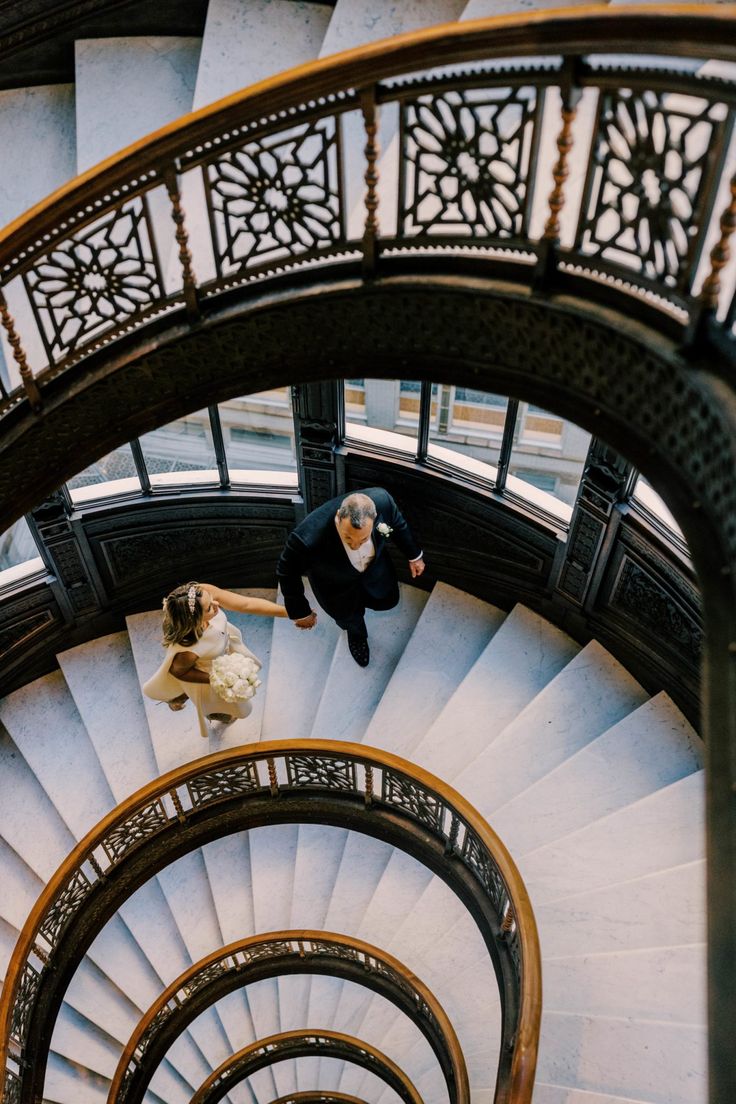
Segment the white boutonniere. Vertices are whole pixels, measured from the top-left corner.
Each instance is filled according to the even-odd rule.
[[[382,522],[377,525],[377,531],[383,538],[388,538],[394,530],[386,523]]]

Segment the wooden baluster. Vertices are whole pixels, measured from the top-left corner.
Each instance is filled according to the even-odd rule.
[[[721,287],[720,280],[720,274],[730,258],[730,239],[736,229],[736,174],[731,178],[730,185],[731,200],[720,218],[720,237],[710,253],[711,269],[703,284],[700,296],[701,306],[706,311],[715,313],[717,309]]]
[[[186,817],[180,797],[176,789],[169,790],[169,792],[177,817],[177,819],[180,824],[184,824],[186,820]]]
[[[373,768],[371,765],[365,764],[365,804],[367,808],[372,805],[374,789]]]
[[[274,759],[269,756],[266,761],[267,765],[270,788],[271,795],[275,797],[279,795],[279,787],[277,779],[276,767]]]
[[[559,244],[560,226],[559,216],[564,206],[565,201],[564,188],[569,175],[569,154],[573,147],[572,127],[577,113],[577,103],[571,101],[563,102],[562,113],[563,126],[557,138],[558,158],[553,169],[554,187],[548,198],[550,214],[545,225],[543,238],[555,244]]]
[[[360,100],[366,134],[366,143],[364,150],[366,161],[366,168],[364,176],[366,187],[365,205],[366,215],[363,238],[363,257],[362,268],[365,279],[374,276],[378,249],[377,241],[378,229],[377,209],[379,203],[377,189],[379,177],[377,165],[379,150],[377,138],[378,122],[378,115],[375,94],[375,86],[361,91]]]
[[[176,227],[175,237],[179,248],[179,258],[182,270],[184,296],[188,314],[191,320],[197,320],[201,315],[197,285],[192,265],[192,254],[189,248],[189,237],[185,227],[185,217],[181,202],[181,195],[176,167],[172,165],[166,168],[164,172],[164,179],[172,208],[172,217]]]
[[[19,368],[23,388],[32,410],[35,412],[41,409],[42,401],[39,389],[29,364],[19,336],[15,328],[14,320],[10,313],[2,290],[0,290],[0,321],[7,333],[9,342],[12,348],[15,361]]]

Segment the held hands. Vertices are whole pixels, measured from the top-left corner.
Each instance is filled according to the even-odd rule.
[[[423,558],[420,558],[409,562],[409,567],[412,578],[415,578],[421,575],[425,569],[425,564]]]
[[[315,611],[310,611],[310,613],[304,617],[294,620],[294,625],[300,629],[312,629],[315,625],[317,621],[317,615]]]

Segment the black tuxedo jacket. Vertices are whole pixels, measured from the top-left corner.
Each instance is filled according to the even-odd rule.
[[[334,498],[310,513],[289,535],[277,566],[277,574],[288,615],[293,620],[308,616],[311,607],[305,596],[302,576],[307,576],[320,606],[333,617],[348,617],[360,604],[361,587],[376,598],[388,594],[395,581],[395,572],[385,546],[393,540],[408,560],[416,558],[421,552],[404,518],[390,495],[382,488],[370,488],[362,492],[372,499],[376,507],[372,539],[376,556],[365,572],[358,572],[349,560],[335,524],[335,515],[345,496]],[[389,537],[382,536],[377,529],[382,522],[393,529]]]

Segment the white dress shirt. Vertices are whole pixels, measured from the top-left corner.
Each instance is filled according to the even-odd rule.
[[[339,526],[337,517],[336,516],[335,523],[341,542],[350,561],[353,566],[358,572],[363,573],[368,567],[375,557],[375,549],[371,537],[356,549],[350,548],[343,538]]]

